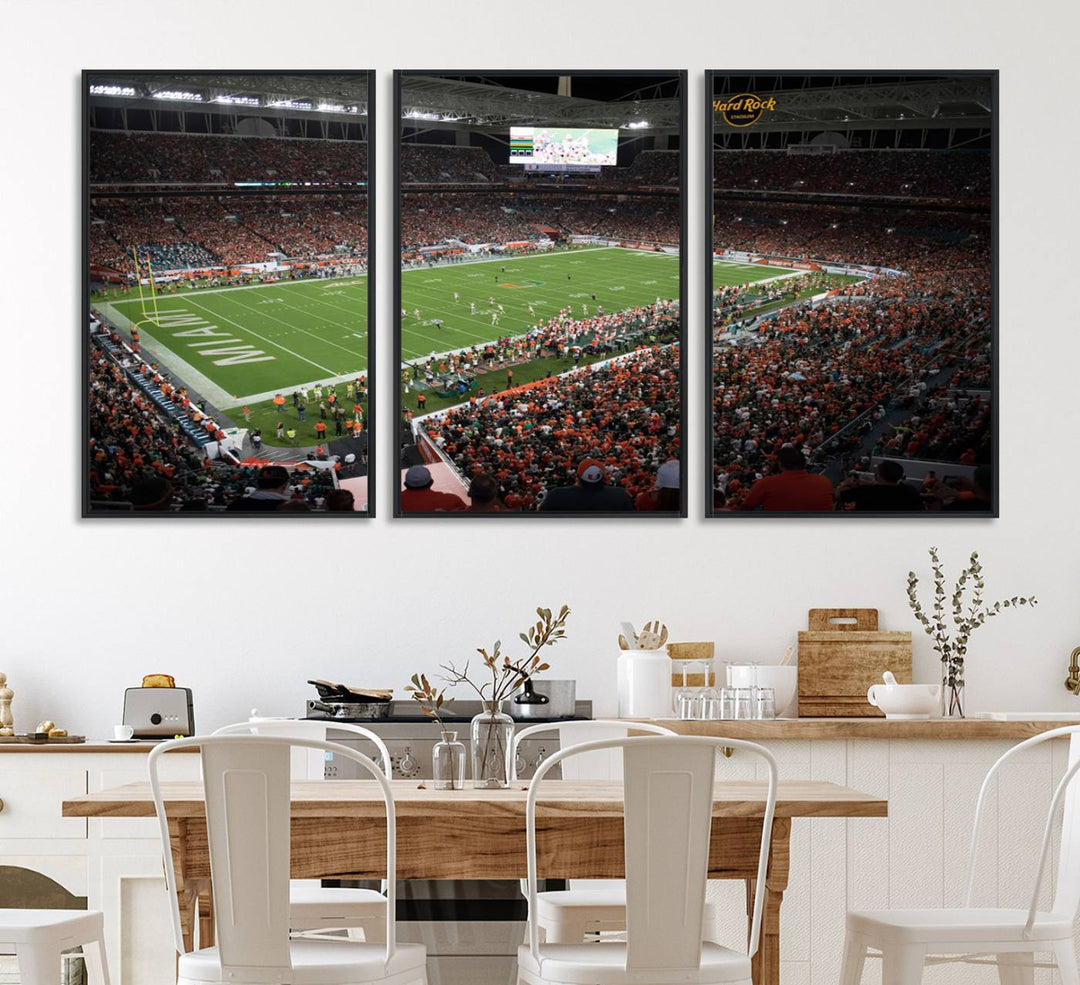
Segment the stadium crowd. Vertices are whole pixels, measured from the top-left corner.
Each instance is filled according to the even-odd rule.
[[[367,259],[367,195],[274,195],[266,196],[188,196],[181,198],[95,198],[92,202],[90,233],[90,264],[125,273],[135,271],[131,251],[136,248],[141,262],[149,255],[156,270],[200,269],[266,261],[271,253],[280,253],[291,259],[312,260],[321,257]]]
[[[667,338],[679,330],[678,301],[658,299],[655,304],[633,307],[610,313],[599,312],[591,317],[575,317],[573,308],[565,307],[549,319],[543,319],[520,335],[506,335],[486,343],[407,364],[403,372],[402,381],[407,393],[412,381],[423,379],[430,384],[440,377],[468,374],[478,367],[510,366],[550,356],[571,360],[576,367],[583,357],[624,351],[638,340],[644,339],[650,343]],[[476,396],[485,396],[482,388]]]
[[[537,511],[553,488],[574,487],[582,461],[596,461],[611,483],[623,488],[638,508],[650,508],[659,468],[679,455],[680,387],[679,346],[643,346],[626,356],[549,379],[428,417],[420,423],[429,439],[439,446],[466,480],[488,472],[498,484],[498,498],[507,511]]]
[[[188,441],[176,423],[164,419],[147,396],[130,383],[122,367],[100,351],[92,351],[89,366],[89,490],[92,509],[107,510],[127,506],[135,511],[178,512],[213,510],[247,511],[249,504],[245,502],[256,489],[267,488],[262,465],[236,466],[220,460],[212,462],[201,455]],[[275,505],[283,511],[344,509],[328,470],[304,467],[290,472],[279,465],[271,476],[278,481],[272,487],[280,498]]]
[[[811,469],[819,471],[832,461],[858,460],[865,468],[870,454],[941,459],[967,465],[986,461],[990,449],[989,406],[982,397],[956,397],[938,389],[928,398],[933,383],[952,374],[982,373],[988,364],[991,317],[989,266],[986,241],[973,239],[932,252],[914,251],[921,263],[903,275],[873,278],[843,289],[839,296],[813,309],[806,303],[785,308],[773,317],[761,319],[750,331],[732,335],[722,313],[714,312],[714,478],[728,509],[741,507],[757,479],[777,472],[779,451],[788,446],[803,453]],[[887,428],[889,415],[907,406],[912,414],[905,422]],[[880,435],[869,454],[864,438],[876,432]]]
[[[304,181],[338,183],[364,182],[367,177],[366,142],[322,139],[93,130],[90,139],[90,184],[143,184],[147,183],[224,184],[240,181]]]
[[[991,409],[986,397],[958,392],[950,379],[948,386],[940,386],[920,398],[914,405],[912,414],[893,427],[893,435],[879,440],[870,455],[923,459],[952,462],[967,466],[991,463],[990,423]]]
[[[880,267],[892,266],[900,269],[925,268],[934,253],[973,236],[989,241],[989,225],[986,217],[964,213],[791,204],[759,204],[717,200],[714,209],[713,241],[715,250],[732,250],[802,260],[824,260]]]
[[[719,189],[940,198],[958,202],[987,199],[990,187],[990,156],[987,151],[973,150],[932,151],[916,150],[846,150],[823,154],[796,154],[781,150],[724,150],[716,148],[713,160],[714,188]]]
[[[467,244],[521,242],[547,236],[554,238],[576,235],[590,235],[604,238],[673,244],[679,241],[679,207],[677,198],[671,196],[599,197],[586,200],[576,197],[530,193],[492,195],[468,192],[429,194],[407,193],[403,196],[400,216],[402,249],[407,252],[449,240],[459,240]]]

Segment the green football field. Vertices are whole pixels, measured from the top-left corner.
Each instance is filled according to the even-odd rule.
[[[401,278],[403,316],[401,338],[401,359],[409,361],[490,341],[500,337],[522,335],[542,319],[547,320],[569,304],[576,318],[584,318],[583,304],[591,317],[601,305],[606,314],[679,296],[679,261],[678,256],[607,247],[587,247],[564,252],[405,270]],[[492,315],[501,303],[504,309],[496,325],[492,325]]]
[[[173,373],[222,409],[261,402],[302,385],[350,378],[367,369],[367,277],[326,280],[308,280],[241,287],[202,289],[167,294],[141,300],[135,291],[123,299],[97,304],[108,314],[120,315],[120,322],[138,323],[144,347]]]

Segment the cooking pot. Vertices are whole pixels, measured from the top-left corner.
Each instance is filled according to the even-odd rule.
[[[520,692],[512,699],[510,713],[514,718],[524,720],[545,720],[569,718],[574,716],[576,708],[576,680],[554,680],[542,679],[535,681],[531,678],[527,678]]]
[[[328,701],[309,699],[307,703],[307,717],[324,717],[338,719],[385,719],[389,717],[392,706],[390,702],[362,702]],[[313,716],[312,712],[319,713]]]

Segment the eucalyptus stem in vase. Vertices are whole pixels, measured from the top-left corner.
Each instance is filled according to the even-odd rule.
[[[929,550],[934,583],[934,603],[930,615],[925,611],[918,597],[919,577],[912,571],[908,574],[907,595],[910,608],[932,640],[941,660],[942,694],[941,715],[963,717],[963,694],[965,683],[965,661],[969,640],[973,631],[1005,609],[1037,605],[1037,598],[1015,596],[992,603],[983,602],[985,585],[982,566],[977,551],[972,552],[968,565],[959,575],[950,599],[952,626],[947,623],[945,576],[937,549],[932,546]]]

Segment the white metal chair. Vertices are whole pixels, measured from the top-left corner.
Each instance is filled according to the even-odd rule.
[[[626,889],[624,880],[570,880],[568,890],[540,892],[535,912],[543,940],[549,943],[578,943],[590,935],[626,931]],[[566,748],[583,742],[626,737],[632,731],[669,736],[677,734],[670,729],[650,723],[631,724],[625,721],[599,719],[595,720],[545,722],[530,726],[515,733],[511,751],[511,779],[517,781],[519,747],[522,740],[539,733],[558,732],[559,748]],[[611,748],[576,757],[563,763],[563,778],[571,780],[585,779],[592,780],[618,779],[621,775],[621,749]],[[522,879],[521,892],[527,896],[527,883]]]
[[[324,887],[319,880],[290,880],[290,926],[293,931],[307,934],[344,928],[363,930],[363,940],[370,942],[383,941],[386,899],[382,892],[371,889]],[[392,766],[389,752],[382,738],[372,730],[352,723],[297,719],[253,719],[222,727],[212,734],[251,734],[306,738],[327,741],[329,730],[348,732],[360,736],[375,745],[386,779],[392,780]],[[292,758],[292,774],[295,779],[324,780],[324,756],[317,751],[296,749]]]
[[[1080,782],[1073,782],[1080,768],[1080,725],[1046,731],[1013,747],[992,766],[981,787],[975,813],[963,907],[848,912],[845,944],[840,985],[858,985],[869,948],[880,950],[883,961],[883,985],[918,985],[928,955],[954,955],[954,961],[973,954],[995,954],[1002,985],[1031,985],[1034,979],[1034,953],[1052,951],[1063,985],[1080,985],[1074,939],[1074,922],[1080,913]],[[1070,762],[1051,799],[1030,905],[1026,910],[972,906],[978,843],[986,796],[1001,767],[1021,752],[1044,741],[1071,735]],[[1050,857],[1055,816],[1064,802],[1057,885],[1052,910],[1040,911],[1039,902]]]
[[[519,981],[528,985],[633,983],[640,985],[751,983],[751,960],[759,946],[765,883],[777,789],[777,766],[771,754],[757,743],[724,738],[642,736],[586,743],[560,750],[541,764],[530,786],[526,807],[529,918],[537,912],[536,805],[543,777],[555,765],[579,754],[612,749],[622,750],[624,793],[624,843],[626,878],[626,942],[541,944],[537,920],[530,919],[529,942],[518,949]],[[760,756],[768,768],[768,781],[748,948],[746,954],[701,939],[711,828],[716,751],[726,746],[740,748]]]
[[[61,975],[61,952],[81,945],[91,985],[110,985],[104,942],[103,915],[101,911],[48,909],[0,909],[0,945],[13,945],[19,967],[19,979],[22,985],[56,985]]]
[[[396,813],[389,781],[370,758],[344,745],[310,739],[237,734],[175,740],[154,748],[148,759],[150,782],[161,833],[178,957],[178,985],[236,985],[356,985],[379,982],[388,985],[426,985],[426,949],[421,945],[397,944],[395,931]],[[317,750],[355,761],[378,782],[384,799],[387,819],[385,937],[384,943],[290,939],[289,900],[290,844],[290,750],[294,748]],[[160,756],[185,748],[200,748],[201,756],[217,945],[185,953],[167,817],[158,771]]]

